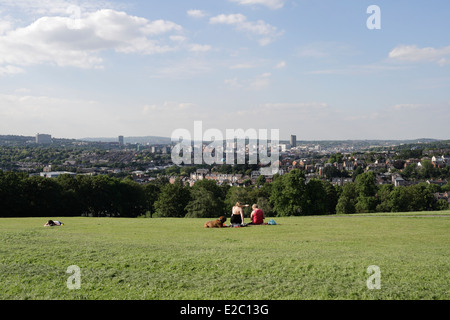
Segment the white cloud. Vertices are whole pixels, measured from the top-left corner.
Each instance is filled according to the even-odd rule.
[[[333,41],[327,42],[316,42],[305,45],[297,49],[296,55],[303,58],[313,58],[318,59],[329,58],[333,58],[337,56],[353,56],[359,54],[357,50],[347,44]]]
[[[243,86],[239,83],[239,82],[237,77],[230,79],[226,79],[224,80],[224,84],[225,84],[230,87],[233,88],[239,88]]]
[[[238,63],[240,64],[236,64],[229,67],[229,69],[249,69],[257,67],[254,64],[250,63]]]
[[[125,120],[129,125],[129,126],[138,130],[143,130],[143,128],[149,128],[154,132],[161,132],[161,135],[170,137],[174,129],[181,128],[185,128],[189,123],[193,124],[197,119],[206,119],[210,113],[196,103],[183,101],[165,101],[145,105],[142,108],[141,116],[138,118],[131,116],[127,116]],[[145,129],[143,135],[148,135],[150,134],[148,132],[145,134]]]
[[[153,78],[158,78],[181,79],[188,79],[198,75],[209,73],[213,70],[211,63],[204,59],[197,59],[190,57],[183,60],[179,60],[175,62],[171,61],[164,65],[160,65],[151,72]]]
[[[377,112],[374,112],[374,113],[358,115],[351,115],[345,118],[344,120],[353,121],[372,121],[386,118],[386,116]]]
[[[12,25],[11,21],[8,20],[8,18],[2,17],[0,21],[0,35],[1,35],[12,29]]]
[[[167,112],[168,116],[170,114],[177,113],[181,111],[187,111],[191,110],[192,111],[195,107],[196,109],[196,104],[188,102],[183,102],[165,101],[165,102],[161,104],[157,104],[145,105],[142,109],[142,114],[145,115],[149,115],[155,112]]]
[[[164,34],[181,31],[182,27],[171,21],[161,20],[150,21],[146,19],[109,9],[104,9],[82,15],[79,19],[58,16],[54,17],[44,17],[40,18],[28,26],[9,31],[0,36],[0,65],[26,66],[47,63],[62,66],[70,66],[84,68],[101,68],[103,61],[99,53],[105,50],[113,50],[117,52],[128,53],[151,54],[162,53],[177,49],[165,43],[160,37]]]
[[[391,107],[392,110],[401,111],[414,110],[418,110],[431,107],[429,105],[419,104],[398,104]]]
[[[313,102],[298,102],[288,103],[284,102],[262,103],[249,108],[244,108],[235,112],[231,116],[236,119],[243,119],[242,125],[248,124],[249,118],[251,122],[257,124],[259,128],[264,128],[279,129],[281,135],[290,134],[300,129],[302,133],[311,136],[319,136],[324,132],[330,132],[330,120],[335,119],[336,113],[327,103],[321,102]],[[338,124],[339,120],[334,123]]]
[[[100,128],[109,122],[114,121],[107,111],[107,108],[102,109],[101,105],[95,101],[54,97],[14,93],[16,94],[0,94],[0,126],[2,131],[10,134],[29,135],[33,135],[39,132],[50,130],[53,136],[66,137],[67,128],[71,128],[72,132],[79,132],[81,137],[84,130],[91,130],[96,127]]]
[[[271,73],[265,73],[258,76],[252,81],[251,80],[250,86],[251,88],[259,90],[267,87],[270,85],[270,81]]]
[[[285,68],[286,66],[286,62],[284,61],[282,61],[278,63],[275,67],[277,69]]]
[[[18,9],[22,12],[29,14],[33,16],[40,15],[70,15],[103,9],[123,9],[125,5],[115,2],[104,0],[89,1],[87,0],[38,0],[40,1],[32,0],[0,0],[0,4],[5,11],[12,9]]]
[[[25,88],[21,93],[17,91],[9,94],[0,94],[0,134],[33,135],[39,132],[48,133],[55,137],[70,138],[113,136],[123,134],[139,136],[154,135],[169,136],[174,129],[184,127],[188,124],[205,116],[206,111],[195,103],[188,101],[165,101],[143,105],[136,103],[131,99],[125,108],[119,102],[95,101],[83,98],[69,97],[59,97],[44,95],[33,95]]]
[[[437,63],[442,66],[450,63],[450,46],[445,47],[438,49],[431,47],[420,48],[415,45],[400,45],[393,49],[389,54],[389,58],[395,60],[411,62],[432,62]]]
[[[246,22],[246,18],[244,15],[240,14],[231,14],[227,15],[223,14],[221,14],[214,17],[210,18],[210,23],[215,24],[241,24],[245,22]]]
[[[194,52],[206,52],[211,50],[213,48],[209,45],[191,44],[189,47],[189,51]]]
[[[318,75],[361,75],[374,74],[382,72],[386,72],[391,71],[396,72],[407,69],[403,66],[398,66],[386,65],[378,63],[379,64],[359,65],[352,65],[346,66],[342,68],[328,69],[316,70],[305,72],[305,74]]]
[[[283,0],[231,0],[229,1],[235,2],[241,5],[260,5],[265,6],[271,9],[279,9],[283,7],[285,2],[287,1]]]
[[[206,16],[207,16],[206,12],[202,11],[203,10],[192,9],[187,11],[188,16],[190,16],[194,18],[202,18]]]
[[[259,44],[263,46],[267,45],[273,41],[276,37],[280,36],[284,32],[279,32],[277,28],[271,25],[266,23],[262,20],[254,21],[248,21],[245,15],[239,14],[231,14],[227,15],[221,14],[214,17],[211,17],[209,21],[212,24],[222,24],[233,25],[239,31],[244,31],[250,34],[253,34],[261,37],[259,40]]]
[[[296,103],[267,103],[257,106],[260,110],[268,113],[293,111],[294,112],[309,112],[314,110],[319,111],[327,110],[330,106],[326,103],[320,102],[300,102]]]
[[[24,69],[14,66],[9,65],[3,66],[5,67],[0,66],[0,76],[4,75],[13,74],[25,73]]]
[[[178,42],[183,42],[187,40],[188,39],[184,36],[180,35],[173,35],[169,37],[170,40]]]
[[[269,86],[270,84],[271,73],[263,73],[251,79],[244,80],[240,80],[236,77],[231,79],[228,79],[224,80],[224,84],[225,84],[231,88],[236,89],[259,90],[261,90]]]

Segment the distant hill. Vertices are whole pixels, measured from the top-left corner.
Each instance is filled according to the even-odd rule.
[[[9,135],[0,135],[0,143],[8,143],[12,144],[17,143],[26,143],[31,141],[35,141],[36,138],[31,136],[27,136]]]
[[[399,140],[328,140],[307,141],[297,140],[297,146],[304,145],[319,145],[324,148],[328,148],[338,145],[351,145],[356,149],[379,148],[391,146],[395,146],[401,149],[425,149],[449,147],[450,140],[444,140],[424,138],[419,139]],[[130,137],[124,136],[124,143],[138,144],[147,145],[145,144],[156,145],[160,144],[162,145],[171,144],[171,137],[152,136]],[[0,145],[19,145],[33,143],[35,140],[35,136],[0,135]],[[88,137],[80,139],[71,139],[57,138],[53,137],[53,143],[65,143],[77,141],[96,142],[118,142],[118,137]],[[280,143],[289,144],[289,141],[285,140],[280,140]]]
[[[155,136],[132,137],[128,137],[124,136],[124,143],[128,143],[135,144],[137,143],[145,145],[146,144],[170,144],[171,142],[171,138]],[[112,137],[100,137],[96,138],[86,138],[78,139],[82,141],[95,142],[118,142],[118,137],[110,138]]]

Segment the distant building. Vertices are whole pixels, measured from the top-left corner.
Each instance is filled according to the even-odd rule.
[[[164,146],[161,148],[161,152],[164,154],[168,154],[171,153],[171,147],[169,146]]]
[[[50,144],[52,143],[52,139],[51,135],[45,134],[39,134],[39,132],[36,136],[36,144]]]
[[[444,180],[441,179],[437,180],[427,180],[426,182],[431,185],[431,184],[440,185],[438,186],[443,186],[447,184],[448,183],[447,180]]]
[[[151,146],[150,151],[151,149],[151,153],[158,153],[160,151],[159,147],[155,146]]]
[[[118,137],[119,141],[119,146],[123,146],[124,144],[124,137],[122,136],[120,136]]]
[[[405,186],[406,184],[405,180],[399,175],[392,175],[392,183],[393,183],[395,187],[401,186]]]
[[[291,135],[290,142],[291,147],[295,148],[296,146],[296,135]]]
[[[65,175],[76,176],[76,174],[71,172],[61,171],[57,171],[53,172],[41,172],[40,175],[41,177],[50,178],[56,178],[61,175]]]
[[[279,151],[284,152],[285,152],[291,148],[290,144],[279,144]]]

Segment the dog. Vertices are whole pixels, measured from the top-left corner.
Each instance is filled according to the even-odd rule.
[[[226,217],[224,216],[222,216],[217,219],[218,220],[210,221],[206,222],[204,225],[205,228],[220,228],[224,227],[223,225],[226,220]]]

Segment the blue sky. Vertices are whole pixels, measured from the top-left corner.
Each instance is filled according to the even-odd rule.
[[[279,129],[282,140],[295,133],[298,140],[450,138],[450,2],[446,1],[280,0],[114,1],[58,0],[51,1],[0,0],[0,134],[34,135],[38,133],[48,133],[55,137],[68,138],[158,135],[170,137],[174,130],[184,128],[192,131],[194,121],[203,121],[203,129]],[[372,4],[380,8],[381,29],[368,30],[366,22],[371,15],[366,9]]]

